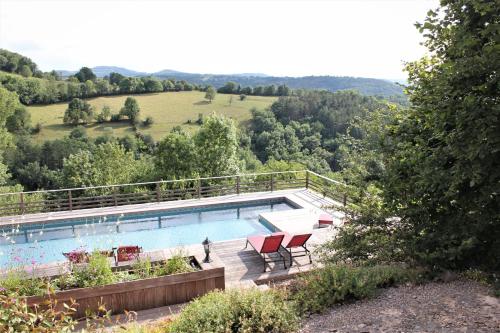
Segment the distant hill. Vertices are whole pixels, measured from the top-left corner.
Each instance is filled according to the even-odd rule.
[[[331,91],[346,90],[356,90],[365,95],[391,96],[398,95],[403,95],[403,89],[399,84],[386,80],[369,78],[326,76],[282,77],[270,76],[260,73],[218,74],[210,74],[188,73],[167,69],[152,73],[140,72],[120,67],[110,66],[98,66],[91,69],[99,77],[104,77],[112,72],[116,72],[126,76],[138,77],[141,76],[154,76],[161,79],[168,79],[185,80],[191,83],[206,85],[212,85],[217,88],[222,86],[229,81],[233,81],[243,86],[252,86],[279,85],[284,84],[294,89],[319,89]],[[69,71],[59,70],[60,75],[67,76],[74,74],[76,71]]]

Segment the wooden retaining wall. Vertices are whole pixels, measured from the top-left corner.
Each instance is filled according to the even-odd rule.
[[[183,303],[216,289],[225,290],[224,266],[199,271],[119,283],[99,287],[83,288],[57,292],[49,297],[58,301],[58,306],[61,310],[64,303],[70,303],[71,298],[77,302],[75,318],[84,318],[86,309],[96,312],[100,304],[105,304],[106,310],[112,310],[113,315],[126,311],[136,311],[169,305]],[[33,296],[26,299],[29,306],[37,304],[43,304],[48,296]]]

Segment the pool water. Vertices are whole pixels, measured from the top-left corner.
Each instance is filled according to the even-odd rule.
[[[137,245],[142,247],[144,251],[148,251],[200,243],[207,237],[212,241],[218,241],[242,238],[252,235],[271,233],[271,227],[259,222],[259,214],[266,212],[289,210],[296,208],[290,204],[281,200],[252,203],[223,205],[206,208],[192,208],[117,216],[93,217],[82,220],[70,220],[27,226],[15,226],[11,228],[0,230],[0,268],[4,268],[22,265],[32,265],[65,260],[62,253],[82,248],[88,251],[97,250],[106,250],[122,245]]]

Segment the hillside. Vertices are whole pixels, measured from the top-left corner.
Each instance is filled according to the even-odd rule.
[[[230,81],[234,81],[242,86],[277,85],[284,84],[294,89],[319,89],[331,91],[346,90],[356,90],[365,95],[378,95],[383,96],[402,95],[403,91],[402,87],[395,83],[388,80],[352,77],[320,76],[290,77],[282,77],[270,76],[260,73],[220,74],[209,74],[189,73],[181,72],[169,69],[151,73],[140,72],[120,67],[106,66],[99,66],[91,69],[99,77],[103,77],[115,72],[127,76],[137,77],[142,76],[153,76],[162,79],[166,79],[185,80],[193,84],[208,85],[212,85],[218,88]],[[59,74],[66,76],[76,73],[73,71],[64,71],[60,70]]]
[[[250,110],[254,107],[262,109],[270,105],[277,98],[269,97],[249,96],[246,100],[240,101],[238,96],[218,94],[212,103],[208,103],[204,98],[204,92],[194,91],[190,92],[169,92],[137,95],[133,96],[138,102],[141,109],[141,119],[151,116],[154,120],[154,124],[149,128],[139,128],[140,133],[151,134],[156,141],[162,137],[176,125],[180,125],[188,130],[194,130],[197,125],[186,124],[188,120],[193,122],[197,120],[200,113],[206,116],[214,112],[230,117],[239,123],[250,119]],[[27,107],[31,114],[33,124],[42,123],[42,131],[33,138],[39,142],[62,137],[69,134],[74,127],[63,124],[63,116],[68,104],[62,103],[48,105]],[[133,129],[127,121],[99,124],[94,123],[86,126],[88,135],[92,137],[108,134],[115,136],[134,135]],[[110,106],[112,113],[118,113],[125,101],[127,95],[92,98],[88,100],[98,114],[104,105]]]

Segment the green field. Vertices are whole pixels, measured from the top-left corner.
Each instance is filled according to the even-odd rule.
[[[193,91],[189,92],[171,92],[137,95],[132,96],[138,101],[141,111],[141,119],[152,116],[155,124],[148,128],[138,128],[142,133],[151,134],[155,140],[159,140],[175,126],[180,125],[188,131],[194,131],[198,126],[187,124],[187,120],[196,121],[200,113],[206,116],[214,112],[225,115],[240,123],[250,119],[250,110],[254,107],[261,109],[268,107],[276,98],[272,97],[248,96],[246,100],[240,101],[238,95],[217,94],[216,98],[210,103],[204,99],[205,92]],[[68,103],[60,103],[51,105],[27,107],[31,114],[33,124],[42,123],[42,131],[33,137],[37,141],[51,140],[68,135],[74,127],[63,124],[63,117]],[[94,123],[86,126],[89,137],[95,137],[106,134],[111,134],[117,137],[134,134],[133,129],[127,121],[100,124]],[[127,97],[125,94],[120,96],[111,96],[88,99],[89,103],[94,107],[94,112],[99,113],[104,105],[108,105],[114,113],[118,113]]]

